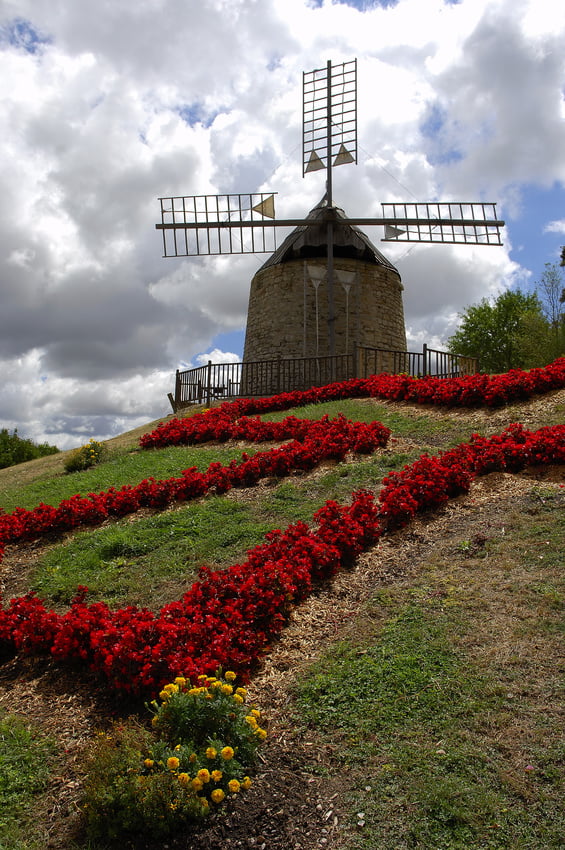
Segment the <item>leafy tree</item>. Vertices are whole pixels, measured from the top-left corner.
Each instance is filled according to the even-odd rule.
[[[23,462],[59,452],[57,447],[48,445],[47,443],[39,444],[35,444],[31,439],[23,439],[18,436],[16,428],[11,435],[5,427],[0,430],[0,468],[9,467]]]
[[[454,335],[448,339],[448,351],[467,356],[478,357],[482,371],[494,373],[505,372],[512,368],[531,366],[532,351],[524,351],[523,341],[525,329],[536,323],[538,330],[544,327],[544,336],[547,330],[547,322],[543,314],[543,309],[537,294],[526,294],[518,290],[506,290],[493,300],[484,298],[477,304],[468,306],[460,315],[461,325]]]

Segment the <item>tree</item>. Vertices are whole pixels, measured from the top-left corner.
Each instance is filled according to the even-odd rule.
[[[18,436],[17,429],[11,434],[5,427],[0,430],[0,468],[6,468],[23,462],[59,452],[57,447],[48,445],[47,443],[37,444],[29,439],[23,439]]]
[[[537,333],[542,327],[546,333],[547,324],[540,301],[537,294],[526,294],[518,290],[507,290],[492,300],[484,298],[477,304],[468,306],[460,315],[461,321],[459,329],[448,339],[448,348],[450,352],[479,358],[481,371],[497,373],[507,371],[512,368],[532,366],[530,359],[544,359],[540,351],[539,355],[524,350],[524,333],[527,327],[537,326]]]
[[[565,353],[565,293],[563,273],[557,263],[547,263],[536,291],[539,292],[543,311],[549,325],[549,362]]]

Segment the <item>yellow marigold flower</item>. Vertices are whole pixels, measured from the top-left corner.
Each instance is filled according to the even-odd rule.
[[[169,693],[163,689],[159,694],[160,699],[163,701],[167,700],[169,697]]]
[[[252,715],[249,715],[245,717],[246,722],[254,729],[258,728],[258,725],[256,717]]]
[[[163,691],[164,691],[169,694],[178,693],[179,689],[178,685],[174,683],[171,683],[164,686]]]
[[[204,681],[208,679],[208,676],[205,674],[201,674],[197,677],[198,679],[198,681]]]
[[[221,684],[221,682],[217,680],[214,680],[209,683],[209,687],[212,691],[213,690],[220,688],[221,689],[226,686]],[[228,686],[226,687],[230,687],[232,686]]]
[[[236,694],[240,695],[243,699],[244,698],[247,696],[247,691],[246,689],[242,687],[238,687],[236,690]]]
[[[244,700],[242,696],[236,693],[236,694],[233,695],[233,700],[238,704],[243,704],[244,702]]]
[[[225,673],[225,677],[224,677],[226,681],[230,682],[234,681],[237,677],[236,673],[232,671],[228,671]]]
[[[212,790],[211,798],[213,802],[219,804],[224,800],[225,796],[224,791],[220,788]]]
[[[205,798],[200,798],[200,804],[203,811],[205,811],[209,809],[209,805],[208,800],[204,797]]]
[[[197,773],[197,778],[199,778],[204,784],[209,782],[210,780],[210,772],[205,768],[201,768]]]
[[[192,780],[191,784],[193,789],[198,792],[198,791],[202,790],[203,786],[203,782],[197,777],[196,777]]]
[[[174,683],[178,686],[182,688],[186,685],[186,678],[181,676],[175,678]]]
[[[235,793],[239,792],[240,788],[240,783],[237,779],[233,779],[228,782],[228,788],[231,793]]]
[[[194,763],[197,759],[197,757],[196,753],[191,753],[191,755],[189,757],[189,761],[190,763]]]
[[[241,787],[242,789],[247,790],[251,787],[252,783],[252,781],[249,776],[245,776],[241,783]]]
[[[250,713],[256,718],[260,718],[261,716],[261,712],[258,710],[254,708],[253,708]]]
[[[258,727],[258,728],[254,730],[254,734],[257,735],[258,738],[263,741],[267,738],[267,734],[266,730],[262,729]]]
[[[213,770],[211,774],[211,778],[215,781],[213,782],[219,782],[222,778],[223,774],[222,771],[218,770]]]
[[[191,780],[189,774],[185,773],[187,772],[183,772],[178,774],[178,780],[180,784],[184,787],[187,787]]]
[[[230,746],[225,746],[221,751],[221,755],[223,759],[227,761],[231,760],[234,756],[235,754],[233,748]]]
[[[171,770],[175,770],[178,769],[180,762],[178,758],[173,756],[167,759],[167,768]]]
[[[209,759],[215,759],[217,755],[217,750],[213,747],[211,746],[206,749],[206,757]]]
[[[154,760],[149,758],[146,758],[144,761],[144,766],[149,769],[153,767],[154,763]]]
[[[181,750],[181,744],[177,744],[174,748],[174,750],[178,752],[179,751]]]
[[[231,695],[233,692],[233,687],[229,684],[224,684],[222,685],[221,686],[221,690],[223,694],[227,695]]]
[[[192,696],[196,696],[200,694],[201,692],[201,688],[197,687],[192,687],[194,688],[189,689],[188,694]]]

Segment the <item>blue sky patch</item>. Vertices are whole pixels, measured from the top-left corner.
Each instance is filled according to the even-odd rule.
[[[549,188],[532,185],[521,186],[522,211],[509,221],[512,237],[511,258],[525,267],[532,273],[532,284],[540,281],[546,263],[559,263],[561,246],[565,245],[565,233],[547,230],[548,225],[552,222],[565,220],[565,188],[562,184],[556,183]]]
[[[0,46],[7,45],[23,50],[32,55],[37,53],[41,50],[43,46],[50,43],[51,39],[37,31],[31,22],[20,18],[16,18],[0,27]]]
[[[195,103],[186,104],[178,108],[178,113],[185,122],[191,127],[201,123],[204,128],[208,128],[213,122],[219,113],[218,111],[210,113],[209,114],[202,104],[198,102],[193,102]]]
[[[217,348],[225,352],[237,354],[242,358],[245,339],[245,330],[240,330],[218,334],[213,340],[208,350],[210,351]]]
[[[426,157],[431,165],[448,164],[462,159],[462,153],[455,148],[448,146],[442,132],[445,128],[447,112],[439,103],[431,103],[428,108],[427,113],[419,128],[421,133],[424,138],[428,142],[425,146]]]
[[[346,5],[356,9],[362,12],[367,11],[376,7],[387,7],[396,6],[399,0],[333,0],[333,5]],[[310,5],[314,7],[322,7],[324,0],[310,0]]]

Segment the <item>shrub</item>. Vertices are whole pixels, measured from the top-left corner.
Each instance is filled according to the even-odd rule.
[[[249,788],[252,783],[249,774],[255,762],[257,749],[268,733],[259,726],[260,712],[246,704],[247,693],[243,687],[234,688],[235,673],[229,671],[222,677],[199,676],[199,685],[193,687],[188,679],[180,676],[162,689],[158,700],[151,702],[153,735],[133,722],[117,725],[111,733],[98,736],[88,768],[88,779],[83,807],[88,837],[93,838],[112,839],[124,834],[140,833],[157,838],[167,837],[182,825],[209,815],[227,798]]]
[[[64,464],[65,471],[69,473],[85,470],[98,464],[101,460],[104,450],[103,444],[93,439],[91,439],[87,444],[75,450],[69,455]]]
[[[11,435],[6,428],[0,429],[0,468],[5,468],[48,455],[58,453],[59,449],[46,443],[40,444],[35,444],[31,439],[24,439],[19,437],[16,428]]]

